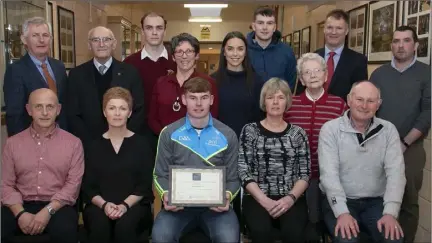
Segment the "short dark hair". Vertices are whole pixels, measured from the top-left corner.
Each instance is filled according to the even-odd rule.
[[[145,14],[141,19],[141,25],[143,30],[144,28],[144,22],[147,17],[161,17],[163,19],[164,23],[164,29],[166,29],[167,23],[166,19],[163,17],[164,16],[155,12],[149,12]]]
[[[181,34],[174,36],[171,40],[171,47],[172,53],[175,53],[175,49],[179,46],[181,42],[189,42],[190,45],[194,48],[195,54],[199,54],[200,50],[200,46],[199,42],[197,38],[188,33],[181,33]]]
[[[332,17],[338,20],[340,20],[342,18],[348,25],[349,23],[349,15],[344,10],[340,9],[334,9],[327,14],[326,19],[329,19],[327,18]]]
[[[411,31],[412,35],[412,37],[415,43],[418,42],[418,37],[416,31],[410,26],[403,25],[398,27],[395,29],[395,33],[397,31],[402,32],[407,31]]]
[[[267,6],[259,6],[254,12],[253,19],[255,22],[257,14],[258,15],[260,15],[268,17],[274,17],[276,16],[275,12],[271,7]]]
[[[201,77],[195,77],[186,81],[183,86],[183,93],[186,94],[187,92],[192,93],[203,93],[208,92],[212,93],[212,86],[210,82],[208,80]]]

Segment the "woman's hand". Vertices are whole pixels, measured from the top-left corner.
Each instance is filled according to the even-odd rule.
[[[277,218],[279,217],[286,212],[294,205],[294,201],[291,197],[287,196],[285,196],[277,201],[277,206],[271,210],[270,214],[273,218]]]
[[[110,219],[115,220],[121,218],[127,211],[127,209],[125,205],[121,204],[117,205],[115,205],[116,207],[116,209],[109,215]]]
[[[269,215],[270,213],[274,208],[278,206],[278,202],[267,197],[265,199],[260,202],[259,202],[261,206],[265,208],[268,213],[269,211]]]

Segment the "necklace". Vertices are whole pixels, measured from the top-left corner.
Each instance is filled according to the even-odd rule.
[[[177,96],[175,101],[174,102],[172,108],[174,109],[172,110],[176,112],[180,111],[181,107],[180,103],[179,102],[179,97]]]

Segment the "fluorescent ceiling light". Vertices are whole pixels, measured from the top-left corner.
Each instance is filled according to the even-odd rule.
[[[184,8],[227,8],[228,6],[228,4],[184,4]]]
[[[219,18],[197,17],[191,17],[190,19],[189,17],[189,22],[222,22],[222,18],[219,17]]]

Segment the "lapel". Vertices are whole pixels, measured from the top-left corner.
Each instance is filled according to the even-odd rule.
[[[63,84],[62,82],[62,78],[63,76],[61,72],[61,69],[57,67],[56,63],[53,61],[51,60],[53,59],[48,57],[48,61],[50,65],[54,75],[55,83],[56,81],[56,86],[58,91],[61,90]]]
[[[339,78],[339,77],[343,71],[346,67],[346,66],[349,61],[347,55],[348,55],[346,50],[347,48],[345,45],[342,51],[340,58],[338,62],[335,70],[329,87],[328,90],[331,90],[336,84],[334,83],[337,83],[337,80],[343,80]]]
[[[27,53],[23,58],[24,62],[27,67],[27,71],[26,69],[27,74],[31,77],[39,77],[36,79],[42,86],[43,87],[48,88],[48,85],[43,77],[39,71],[35,64],[32,60],[29,54]]]
[[[119,86],[123,86],[119,84],[123,83],[122,82],[124,74],[123,69],[122,63],[113,58],[112,64],[112,74],[111,87]]]
[[[325,53],[325,48],[323,48],[319,49],[316,53],[318,54],[325,59],[325,55],[324,57]]]

